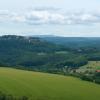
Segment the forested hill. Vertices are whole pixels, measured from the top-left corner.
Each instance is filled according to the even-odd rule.
[[[74,45],[64,46],[56,44],[54,42],[52,43],[46,40],[42,39],[40,38],[42,37],[36,38],[38,37],[28,37],[12,35],[6,35],[0,37],[0,66],[7,66],[20,68],[33,70],[40,71],[52,72],[54,73],[59,72],[63,72],[63,70],[67,65],[67,68],[78,68],[88,63],[89,60],[100,60],[100,50],[99,46],[95,45],[91,45],[91,47],[86,46],[82,48],[80,46]],[[73,45],[75,43],[73,42],[76,38],[75,38],[71,40],[68,37],[68,40],[72,41]],[[77,38],[80,40],[76,40],[78,41],[82,40],[81,39],[82,38]],[[77,43],[82,44],[81,42],[77,42]],[[87,43],[86,45],[90,45],[91,44]],[[69,43],[68,41],[65,45]],[[61,42],[62,44],[62,41],[58,41]],[[97,44],[99,43],[97,42],[96,42]],[[87,42],[89,41],[85,41]],[[94,43],[93,41],[92,43]],[[85,46],[85,43],[84,44]],[[94,47],[95,46],[97,47]]]
[[[1,36],[0,39],[0,52],[4,52],[3,51],[6,53],[10,52],[14,50],[18,52],[19,51],[25,51],[23,52],[27,51],[31,51],[30,52],[32,51],[33,52],[48,52],[59,51],[60,49],[64,49],[62,45],[62,47],[54,44],[52,43],[47,42],[43,40],[38,39],[40,38],[34,37],[25,37],[21,36],[9,35],[4,35],[6,36]],[[5,52],[5,50],[7,51],[9,52]]]
[[[55,62],[55,60],[53,60],[54,56],[54,53],[57,52],[62,51],[66,51],[66,48],[62,46],[57,45],[52,43],[47,42],[36,37],[27,37],[12,35],[4,35],[6,36],[1,36],[0,39],[0,65],[3,66],[15,66],[20,67],[18,66],[23,67],[21,66],[26,67],[32,67],[33,70],[33,65],[36,69],[38,65],[39,66],[40,66],[51,63],[51,62]],[[56,58],[56,53],[55,56]],[[60,54],[59,56],[61,56]]]
[[[80,48],[84,47],[82,48],[87,47],[100,47],[99,42],[100,44],[100,37],[64,37],[56,36],[52,36],[46,35],[48,36],[44,36],[40,35],[42,36],[36,36],[42,39],[43,40],[47,40],[45,41],[51,42],[57,44],[63,45],[67,47],[73,48],[77,48],[82,47]]]

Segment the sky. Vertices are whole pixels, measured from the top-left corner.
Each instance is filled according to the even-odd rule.
[[[0,0],[0,35],[28,35],[54,35],[72,37],[100,37],[100,0]]]

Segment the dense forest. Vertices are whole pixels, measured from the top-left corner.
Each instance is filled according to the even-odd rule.
[[[0,36],[0,66],[5,66],[12,67],[29,70],[39,71],[52,73],[69,74],[69,70],[74,72],[79,68],[82,66],[87,64],[89,60],[90,61],[100,61],[100,45],[99,47],[100,39],[98,38],[68,38],[52,37],[29,37],[10,35]],[[99,79],[97,73],[92,75],[91,79],[93,81],[94,77],[96,79]],[[80,78],[84,79],[84,76],[86,80],[91,80],[86,77],[88,76],[76,75],[76,73],[73,75],[79,76],[83,76]]]
[[[78,67],[87,63],[87,58],[86,60],[85,56],[81,56],[80,54],[76,54],[68,48],[67,48],[63,46],[57,45],[53,43],[50,43],[46,41],[42,40],[38,38],[31,37],[13,36],[3,36],[1,37],[0,38],[0,64],[6,66],[27,67],[32,69],[43,70],[53,70],[57,69],[61,70],[64,66],[74,67]]]

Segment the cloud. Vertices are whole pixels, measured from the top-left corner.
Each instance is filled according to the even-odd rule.
[[[0,10],[0,22],[4,22],[9,20],[10,18],[10,14],[8,10]]]
[[[77,13],[72,16],[72,21],[76,24],[91,24],[100,23],[100,17],[96,16],[100,14],[99,13],[96,15],[92,13],[81,13],[77,14]]]
[[[44,10],[34,10],[32,11],[27,13],[25,19],[26,17],[26,23],[33,25],[31,24],[35,25],[33,24],[57,24],[61,25],[64,24],[68,25],[79,24],[83,24],[81,25],[86,24],[93,24],[100,23],[100,13],[94,14],[96,13],[75,13],[67,14],[69,13],[65,14],[58,12],[51,12],[47,10],[48,11]]]
[[[20,22],[18,23],[26,22],[26,19],[24,15],[13,14],[11,18],[11,21],[14,22]]]
[[[25,23],[31,25],[35,25],[48,24],[52,25],[50,24],[64,25],[62,24],[67,25],[72,25],[77,24],[75,25],[79,24],[83,25],[87,24],[85,25],[90,24],[90,25],[93,24],[100,23],[100,13],[86,13],[80,12],[82,13],[78,12],[80,13],[66,13],[66,14],[61,12],[57,10],[58,11],[54,10],[50,10],[42,8],[43,9],[32,9],[28,11],[23,13],[11,12],[7,10],[0,10],[0,22],[4,23],[3,22],[17,23],[15,22],[20,23]]]
[[[62,10],[60,8],[50,7],[40,7],[32,8],[32,7],[27,10],[29,10],[42,11],[57,11],[55,12]]]
[[[65,16],[61,14],[52,12],[52,13],[48,11],[37,11],[33,10],[35,11],[29,12],[26,16],[27,22],[32,24],[36,23],[35,24],[37,23],[38,24],[63,24],[65,19]]]

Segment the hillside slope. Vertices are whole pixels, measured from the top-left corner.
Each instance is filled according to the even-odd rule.
[[[73,67],[80,67],[78,66],[87,64],[87,58],[86,60],[84,56],[79,57],[81,56],[78,54],[73,53],[72,51],[67,48],[63,46],[58,45],[53,43],[50,43],[44,40],[42,40],[36,37],[28,37],[12,35],[5,35],[0,37],[0,66],[7,66],[14,67],[12,66],[22,69],[34,70],[43,71],[57,73],[57,72],[61,72],[65,65]]]
[[[20,36],[10,35],[6,35],[4,36],[0,36],[0,65],[2,66],[6,66],[4,65],[9,66],[37,66],[37,62],[39,64],[40,62],[40,65],[44,64],[44,62],[39,60],[44,59],[45,59],[45,54],[52,53],[56,52],[57,51],[63,50],[63,47],[50,43],[35,37],[28,37]],[[31,65],[28,65],[29,64]]]
[[[36,72],[26,71],[14,69],[8,68],[0,68],[0,91],[3,91],[4,93],[11,94],[15,96],[20,96],[24,95],[29,97],[30,99],[31,100],[76,100],[99,100],[100,96],[100,85],[98,85],[91,83],[79,80],[79,79],[71,77],[67,77],[58,75],[51,74],[47,74]]]

